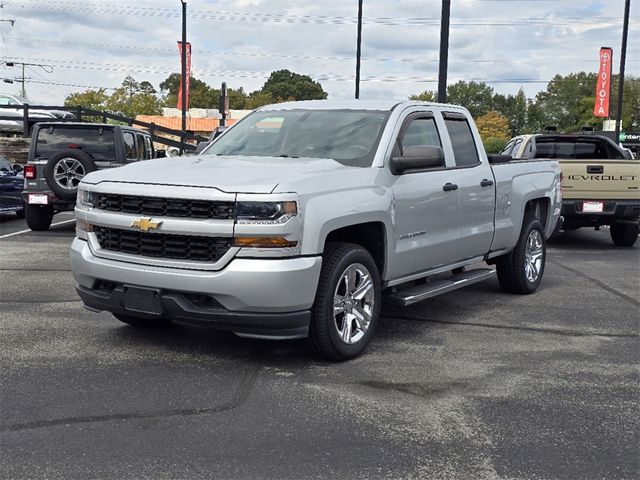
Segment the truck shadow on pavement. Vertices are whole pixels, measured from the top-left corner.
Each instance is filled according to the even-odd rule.
[[[608,228],[604,227],[598,231],[591,228],[587,229],[569,230],[565,231],[549,240],[547,244],[549,248],[585,250],[603,250],[624,251],[630,249],[626,247],[619,247],[613,244]],[[638,248],[638,243],[632,248]]]

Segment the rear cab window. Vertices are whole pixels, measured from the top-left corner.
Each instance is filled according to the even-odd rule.
[[[446,127],[450,137],[454,155],[456,167],[471,167],[480,164],[477,147],[467,118],[463,114],[455,113],[443,112]]]
[[[34,158],[47,159],[52,155],[66,149],[76,149],[81,150],[86,153],[95,160],[102,161],[113,161],[115,157],[114,134],[112,128],[98,127],[84,127],[53,126],[46,128],[41,128],[38,132],[35,148]]]
[[[574,159],[578,160],[585,159],[594,159],[598,160],[613,159],[623,159],[622,153],[610,146],[606,141],[596,138],[542,138],[536,139],[536,149],[535,158]]]

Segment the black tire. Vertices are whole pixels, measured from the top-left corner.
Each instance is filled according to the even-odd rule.
[[[370,253],[359,245],[348,243],[332,243],[326,247],[316,296],[312,311],[312,319],[309,333],[308,344],[314,353],[327,360],[339,361],[354,358],[364,351],[375,333],[379,320],[381,304],[381,284],[378,269]],[[342,289],[348,287],[344,280],[347,270],[354,273],[354,287],[366,285],[368,276],[372,286],[367,290],[366,296],[359,300],[355,299]],[[342,304],[344,309],[342,313],[334,314],[334,299],[339,293],[345,300]],[[343,334],[348,327],[348,341],[341,339],[340,326]],[[371,318],[367,323],[357,319],[362,318],[363,312]]]
[[[637,241],[640,230],[640,224],[636,223],[634,224],[612,224],[610,227],[610,234],[614,244],[618,246],[627,247],[633,246]]]
[[[168,326],[172,321],[168,319],[160,317],[158,318],[143,318],[120,314],[113,313],[113,316],[122,322],[134,327],[139,328],[164,328]]]
[[[86,153],[80,150],[70,149],[56,153],[49,158],[44,170],[45,178],[50,189],[55,193],[57,197],[63,200],[72,201],[76,199],[78,184],[86,174],[96,170],[96,165],[92,158]],[[59,175],[64,175],[60,178],[56,179]]]
[[[544,271],[546,258],[546,241],[544,233],[544,229],[539,221],[534,217],[527,216],[524,220],[522,229],[517,243],[513,251],[503,257],[496,263],[498,279],[502,289],[509,293],[526,294],[530,294],[536,291],[542,279]],[[538,246],[541,252],[540,263],[536,270],[528,270],[533,263],[527,260],[528,257],[529,243],[533,239]],[[537,253],[538,248],[534,249]]]
[[[20,210],[16,211],[16,214],[19,219],[25,218],[25,211],[26,207],[24,207]]]
[[[52,222],[54,212],[52,206],[42,205],[32,205],[26,204],[25,207],[24,212],[26,219],[26,223],[29,228],[34,231],[44,231],[48,230]]]

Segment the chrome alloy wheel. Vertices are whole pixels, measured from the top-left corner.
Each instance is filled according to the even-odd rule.
[[[347,344],[353,344],[362,339],[370,325],[375,305],[375,295],[374,284],[369,270],[359,262],[348,266],[341,275],[334,293],[333,309],[334,325],[341,340]]]
[[[68,190],[75,190],[80,182],[86,174],[85,169],[81,162],[74,158],[67,157],[60,160],[55,164],[53,174],[55,182],[61,187]]]
[[[544,258],[544,249],[541,234],[539,230],[534,229],[530,233],[528,237],[525,249],[525,263],[524,261],[525,276],[530,283],[535,283],[539,278]]]

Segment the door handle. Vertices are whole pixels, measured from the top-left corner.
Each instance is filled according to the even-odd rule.
[[[448,182],[443,186],[443,190],[446,191],[453,191],[458,189],[458,185],[457,184],[453,184]]]
[[[483,179],[480,184],[481,187],[483,187],[491,186],[495,183],[491,180],[487,179]]]

